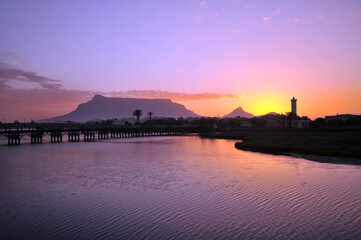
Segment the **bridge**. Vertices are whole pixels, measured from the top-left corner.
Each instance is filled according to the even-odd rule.
[[[68,142],[78,142],[82,140],[85,142],[95,141],[96,139],[123,138],[137,137],[156,136],[180,136],[198,132],[194,128],[173,126],[167,127],[158,127],[127,126],[107,125],[85,124],[9,124],[2,124],[0,127],[0,136],[4,136],[8,141],[8,145],[18,145],[25,136],[29,136],[31,144],[43,143],[44,137],[49,135],[51,143],[60,143],[67,138]]]

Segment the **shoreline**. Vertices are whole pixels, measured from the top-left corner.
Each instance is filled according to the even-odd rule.
[[[289,156],[290,156],[298,158],[302,158],[308,160],[323,163],[341,164],[356,165],[361,165],[361,159],[356,157],[344,156],[340,155],[336,156],[332,155],[327,155],[314,153],[304,152],[292,152],[288,150],[284,151],[282,150],[270,149],[266,149],[247,147],[242,147],[242,142],[236,142],[235,144],[235,148],[239,150],[261,153],[276,155]]]
[[[262,129],[240,129],[236,131],[220,133],[212,133],[200,134],[200,137],[236,140],[235,144],[235,148],[241,150],[279,155],[284,155],[304,158],[312,161],[345,164],[361,165],[361,130],[349,131],[329,130],[325,131],[319,130],[305,130],[303,131],[290,129],[286,130]]]

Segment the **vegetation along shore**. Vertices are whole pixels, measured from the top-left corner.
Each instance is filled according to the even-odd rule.
[[[328,158],[330,160],[325,160],[326,158],[320,158],[320,161],[329,161],[341,163],[346,163],[361,164],[361,131],[360,127],[355,129],[310,129],[306,130],[290,129],[240,129],[236,131],[228,132],[218,132],[201,134],[201,137],[243,140],[235,143],[235,148],[242,150],[252,151],[276,154],[282,154],[289,155],[300,154],[303,158],[305,154],[310,155],[314,155],[336,157],[342,157],[340,158]]]

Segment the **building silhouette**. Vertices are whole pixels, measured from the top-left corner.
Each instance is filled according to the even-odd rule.
[[[291,100],[291,112],[295,114],[296,116],[297,114],[297,102],[296,104],[297,100],[297,98],[296,100],[294,96]]]

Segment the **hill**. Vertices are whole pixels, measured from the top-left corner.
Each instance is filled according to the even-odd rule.
[[[277,116],[281,114],[274,112],[270,112],[268,113],[263,115],[259,115],[256,117],[269,116],[275,116],[276,115]]]
[[[80,104],[75,111],[69,113],[64,115],[40,121],[41,122],[69,121],[84,122],[93,119],[101,119],[126,118],[131,117],[135,109],[140,109],[143,113],[142,117],[146,117],[148,112],[153,112],[155,117],[171,117],[175,118],[182,117],[196,117],[200,116],[185,108],[185,106],[177,103],[175,103],[168,99],[148,99],[126,98],[110,98],[99,95],[95,95],[92,100],[85,103]]]
[[[237,116],[241,117],[250,118],[254,117],[254,115],[245,111],[244,111],[242,107],[240,107],[234,110],[230,113],[222,117],[225,118],[230,118],[239,117]]]

